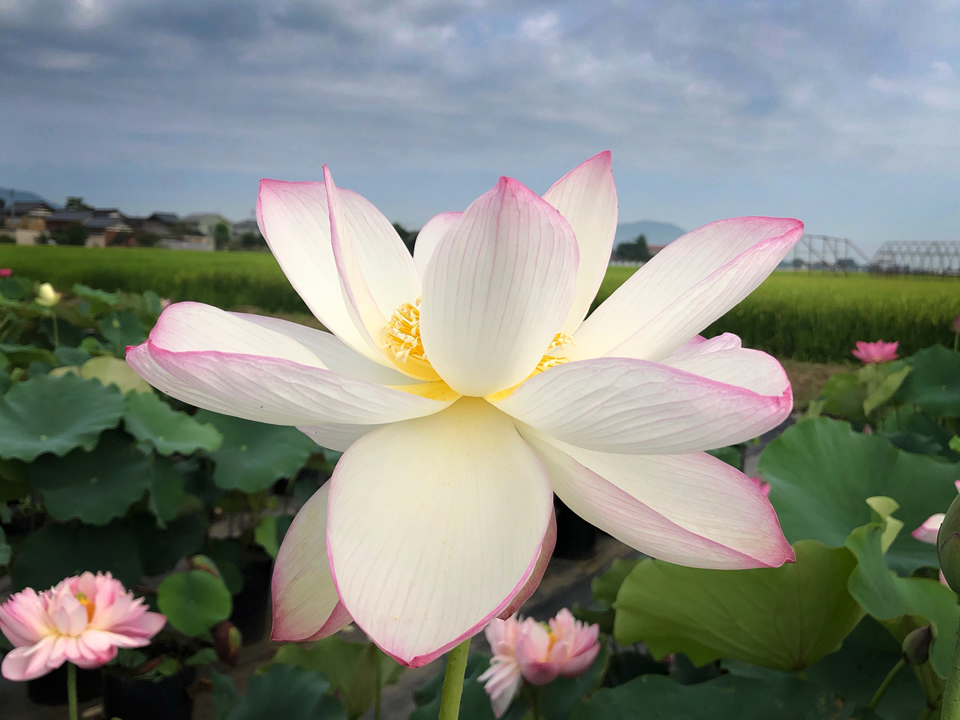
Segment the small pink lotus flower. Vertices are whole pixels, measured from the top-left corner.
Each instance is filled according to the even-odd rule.
[[[854,356],[866,364],[888,362],[898,359],[897,348],[898,350],[898,341],[888,343],[880,340],[873,343],[858,341],[855,349],[851,351]]]
[[[516,694],[522,679],[536,686],[547,685],[559,676],[576,677],[584,673],[595,659],[600,647],[598,625],[585,625],[575,619],[569,610],[563,609],[546,626],[529,618],[522,621],[513,618],[503,621],[494,619],[486,628],[486,635],[494,652],[490,667],[478,680],[486,683],[485,690],[490,695],[495,717],[501,717]]]
[[[12,269],[8,268],[0,268],[0,278],[4,278],[9,277],[11,276],[13,272]]]
[[[768,498],[770,491],[770,484],[766,482],[756,475],[750,478],[759,488],[764,496]]]
[[[15,681],[25,681],[43,676],[68,662],[87,669],[101,666],[116,656],[118,647],[133,648],[149,645],[151,638],[163,628],[167,618],[158,613],[149,612],[142,599],[136,598],[108,573],[87,573],[67,578],[54,587],[41,593],[29,588],[13,595],[0,608],[0,629],[15,648],[4,657],[0,671],[5,678]]]

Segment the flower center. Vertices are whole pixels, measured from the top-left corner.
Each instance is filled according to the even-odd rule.
[[[425,355],[420,334],[420,298],[413,303],[403,303],[393,314],[385,327],[383,349],[399,367],[414,377],[430,380],[439,379]]]
[[[427,380],[440,380],[439,376],[432,367],[424,351],[420,331],[420,297],[413,303],[405,303],[395,310],[384,329],[383,350],[394,363],[405,372],[417,378]],[[573,338],[568,334],[561,332],[555,335],[538,364],[531,375],[535,375],[560,364],[569,362],[569,358],[562,354],[563,346],[575,344]]]
[[[75,597],[86,609],[88,620],[88,622],[92,622],[93,617],[95,613],[95,603],[82,592],[78,592]]]

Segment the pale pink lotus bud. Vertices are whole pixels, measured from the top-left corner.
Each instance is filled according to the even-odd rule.
[[[13,595],[0,608],[0,629],[15,648],[4,657],[0,671],[5,678],[16,682],[38,678],[56,669],[66,661],[87,669],[101,666],[116,657],[118,647],[131,648],[148,646],[153,636],[163,628],[167,618],[158,613],[149,612],[142,599],[136,598],[108,573],[88,573],[68,578],[54,587],[41,593],[29,588]]]
[[[872,343],[861,341],[856,342],[856,348],[851,351],[854,356],[866,364],[888,362],[898,359],[898,341],[888,343],[880,340]]]
[[[764,497],[769,497],[770,489],[770,484],[766,482],[756,475],[750,478],[760,489]]]
[[[936,544],[940,527],[945,517],[945,513],[937,513],[932,515],[920,526],[914,530],[911,534],[914,538],[922,542],[930,544]]]
[[[8,268],[0,268],[0,278],[4,278],[9,277],[11,276],[13,272],[12,269]]]
[[[956,334],[960,335],[960,314],[954,320],[951,326],[952,331]],[[0,274],[2,274],[2,271],[0,271]]]

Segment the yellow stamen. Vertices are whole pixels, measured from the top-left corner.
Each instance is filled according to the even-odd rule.
[[[78,592],[75,597],[86,609],[88,620],[88,622],[92,622],[93,617],[95,613],[95,603],[82,592]]]
[[[413,303],[405,303],[396,310],[385,327],[383,348],[388,357],[404,372],[419,379],[430,380],[438,380],[439,378],[426,357],[420,335],[420,298]]]
[[[555,336],[532,374],[537,374],[563,363],[569,362],[569,358],[564,355],[556,354],[566,345],[572,345],[576,343],[571,336],[562,332],[558,332]]]

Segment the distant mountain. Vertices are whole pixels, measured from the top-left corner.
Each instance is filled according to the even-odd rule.
[[[45,202],[52,207],[60,207],[60,205],[49,201],[37,194],[29,191],[17,190],[0,186],[0,199],[4,200],[7,206],[10,206],[12,202]]]
[[[657,246],[665,245],[687,232],[674,224],[646,220],[618,225],[614,241],[614,247],[623,242],[631,242],[642,234],[646,237],[648,245]]]

